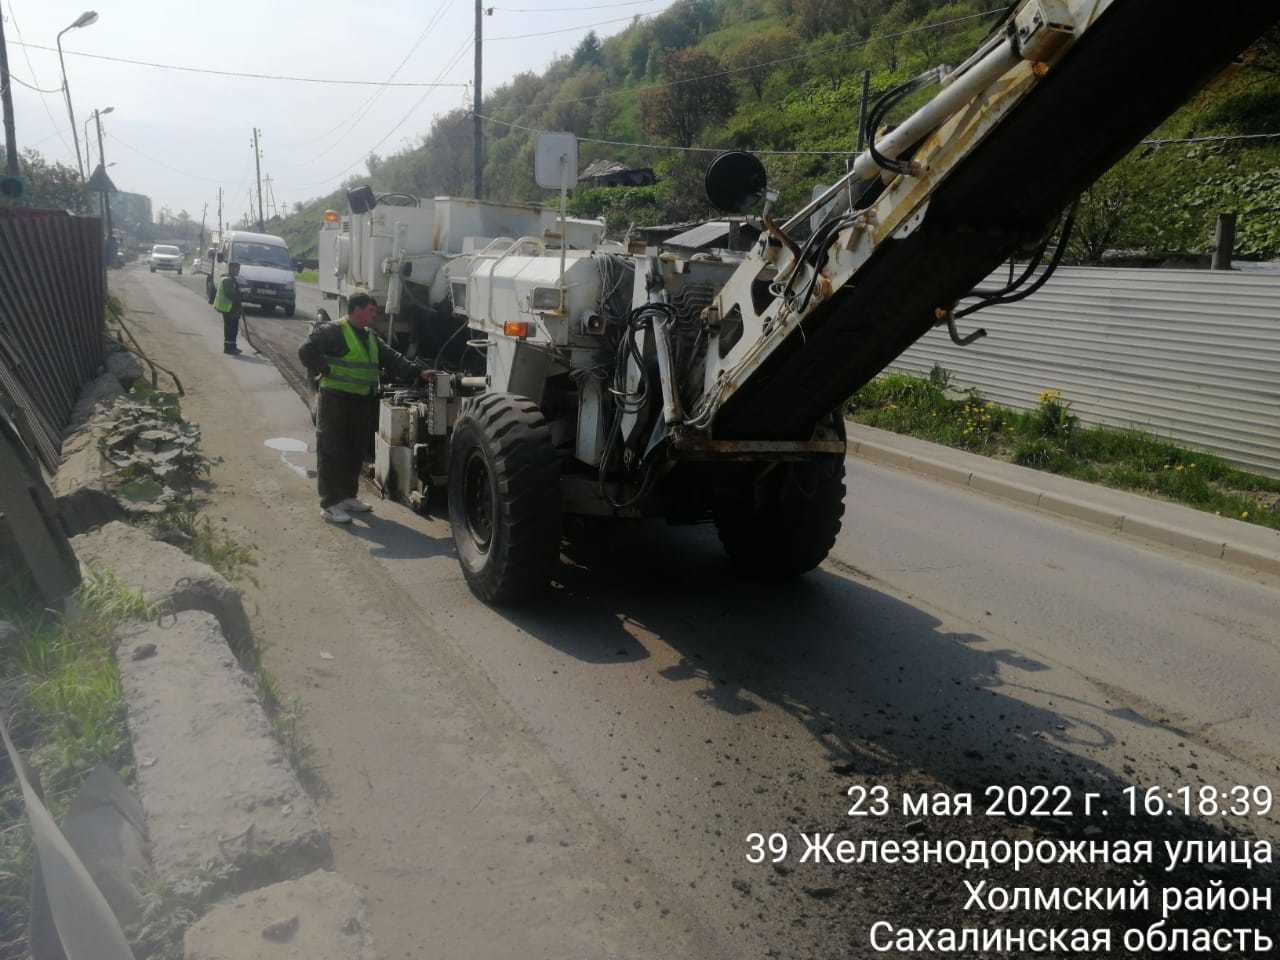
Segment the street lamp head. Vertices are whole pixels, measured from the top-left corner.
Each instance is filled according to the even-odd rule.
[[[99,111],[100,115],[104,115],[114,112],[114,106],[109,106],[104,108]]]
[[[78,28],[90,25],[94,23],[98,20],[99,16],[96,11],[86,11],[79,16],[71,25],[72,28]]]

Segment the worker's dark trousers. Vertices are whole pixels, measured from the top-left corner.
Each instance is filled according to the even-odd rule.
[[[222,314],[224,327],[224,348],[236,346],[240,319],[239,312],[234,309],[230,311]]]
[[[377,409],[376,399],[322,389],[318,395],[317,436],[316,445],[318,490],[322,507],[328,507],[357,495],[360,470],[365,459],[370,456]]]

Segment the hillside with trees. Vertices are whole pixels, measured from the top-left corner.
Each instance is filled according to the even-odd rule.
[[[486,194],[489,199],[524,201],[548,198],[533,182],[533,144],[538,130],[570,130],[581,138],[580,166],[601,158],[654,169],[659,180],[655,186],[581,189],[572,198],[575,214],[606,217],[614,233],[628,225],[690,220],[709,215],[702,193],[702,174],[717,149],[760,150],[783,209],[799,207],[814,186],[839,176],[856,145],[864,71],[869,71],[872,96],[934,65],[960,63],[995,24],[1005,9],[974,0],[679,0],[666,10],[604,40],[593,33],[540,74],[525,72],[486,96]],[[1280,137],[1140,147],[1083,198],[1074,255],[1079,260],[1098,261],[1107,250],[1125,250],[1156,258],[1205,252],[1211,245],[1216,213],[1239,213],[1238,253],[1253,258],[1280,257]],[[1280,35],[1277,30],[1251,49],[1246,57],[1152,135],[1162,140],[1280,133]],[[473,185],[471,113],[457,110],[438,117],[413,150],[367,160],[368,172],[343,184],[370,183],[377,192],[469,196]],[[274,223],[300,256],[311,255],[324,208],[346,209],[341,189]],[[1119,98],[1143,96],[1135,90],[1116,92]]]

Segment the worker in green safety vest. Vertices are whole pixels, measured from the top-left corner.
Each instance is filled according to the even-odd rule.
[[[236,355],[241,353],[237,345],[238,332],[242,307],[241,297],[237,278],[240,268],[240,263],[233,261],[228,264],[227,273],[219,283],[213,305],[215,309],[222,314],[224,330],[224,354]]]
[[[395,380],[429,379],[429,372],[394,350],[371,328],[377,314],[377,304],[368,294],[356,294],[349,299],[347,316],[337,322],[318,324],[299,349],[298,357],[306,369],[319,379],[316,450],[318,487],[322,517],[331,523],[350,524],[353,513],[368,513],[371,507],[357,497],[360,469],[370,451],[377,420],[377,392],[383,373]]]

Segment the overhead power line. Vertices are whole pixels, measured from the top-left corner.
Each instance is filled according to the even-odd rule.
[[[732,148],[718,147],[688,146],[621,141],[584,137],[577,137],[580,142],[648,149],[695,153],[723,153]],[[776,150],[763,149],[749,151],[759,155],[796,156],[818,156],[849,157],[857,154],[856,149],[839,151],[803,150]],[[481,120],[536,134],[553,132],[481,115]]]
[[[610,140],[586,137],[577,137],[580,142],[645,149],[692,153],[723,153],[733,148],[723,147],[686,146]],[[1182,139],[1144,140],[1141,145],[1154,146],[1216,142],[1243,141],[1265,139],[1280,139],[1280,133],[1215,136]],[[828,156],[851,157],[859,152],[855,149],[840,151],[759,149],[747,151],[758,155],[795,156]],[[546,133],[550,131],[481,115],[480,120],[535,134]]]
[[[359,105],[353,113],[347,116],[336,125],[317,137],[290,146],[296,147],[326,139],[343,128],[349,133],[354,130],[369,112],[377,101],[389,87],[381,86]],[[394,80],[411,58],[434,27],[456,0],[448,0],[439,6],[407,53],[387,78],[388,82]],[[308,163],[325,156],[343,142],[344,138],[340,137],[322,151],[307,158]]]
[[[365,160],[402,127],[427,99],[431,91],[428,91],[414,103],[397,124],[372,146],[363,152],[361,157],[336,174],[318,181],[296,185],[297,188],[304,189],[330,184],[340,179]],[[463,42],[436,76],[441,77],[446,75],[461,59],[470,47],[474,36],[474,31]]]
[[[1217,142],[1243,141],[1265,139],[1280,139],[1280,133],[1210,136],[1176,139],[1156,139],[1142,141],[1142,145],[1151,146],[1178,145]]]
[[[650,4],[655,0],[624,0],[624,2],[557,7],[527,8],[513,8],[501,6],[497,6],[490,8],[496,12],[525,13],[539,13],[596,10]]]
[[[12,0],[9,1],[9,17],[18,36],[18,41],[7,41],[11,43],[23,46],[23,52],[30,74],[38,84],[38,76],[31,61],[29,53],[22,42],[22,32],[16,18]],[[40,91],[40,99],[52,127],[68,154],[72,154],[72,149],[62,132],[61,128],[55,119],[47,101],[45,93]],[[58,92],[62,91],[60,86]]]
[[[525,34],[488,37],[484,38],[484,42],[533,38],[590,29],[600,26],[626,21],[630,21],[642,14],[634,14],[583,25]]]
[[[211,183],[220,184],[222,181],[215,178],[211,178],[191,173],[173,166],[165,161],[151,155],[123,140],[115,133],[111,131],[106,131],[103,136],[154,163],[159,165],[173,172],[192,179]]]
[[[457,82],[445,83],[413,81],[386,81],[339,79],[278,74],[270,74],[234,71],[170,64],[70,50],[63,50],[66,55],[76,56],[105,61],[159,69],[235,78],[340,85],[417,88],[447,86],[454,87],[466,87],[465,83]],[[14,41],[14,45],[56,53],[56,48],[39,44]]]
[[[41,94],[61,93],[61,87],[45,89],[28,82],[10,72],[9,78],[20,85]]]

